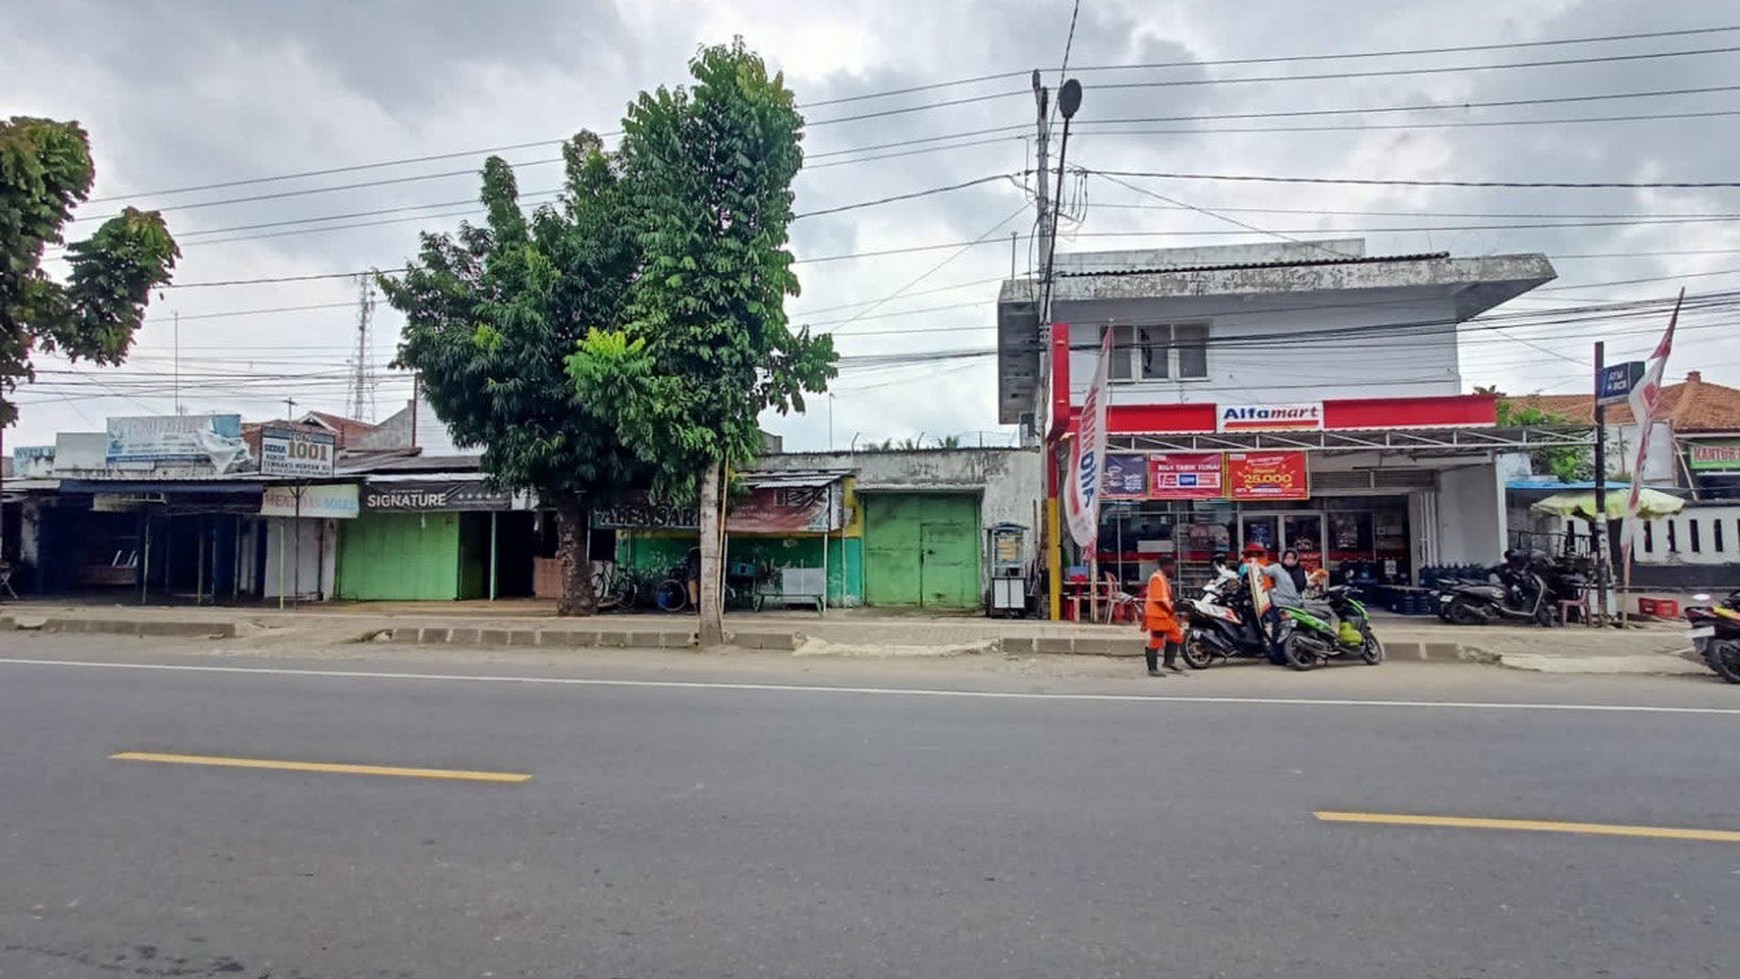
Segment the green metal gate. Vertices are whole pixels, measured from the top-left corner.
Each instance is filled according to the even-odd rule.
[[[862,495],[865,518],[865,602],[870,605],[969,608],[980,605],[979,499],[973,494],[890,494],[868,493]]]

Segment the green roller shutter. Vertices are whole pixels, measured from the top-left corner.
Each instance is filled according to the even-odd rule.
[[[459,597],[460,513],[409,513],[367,512],[355,519],[346,521],[341,531],[339,557],[339,598],[353,600],[452,600]]]
[[[979,499],[972,494],[863,494],[864,519],[865,601],[869,605],[969,608],[980,605]]]

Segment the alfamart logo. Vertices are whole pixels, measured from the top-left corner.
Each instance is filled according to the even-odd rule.
[[[1271,405],[1227,405],[1219,407],[1218,430],[1222,432],[1319,430],[1323,427],[1323,414],[1321,402]]]

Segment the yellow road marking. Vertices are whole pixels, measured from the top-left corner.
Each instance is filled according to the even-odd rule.
[[[114,760],[138,761],[159,763],[312,772],[506,783],[520,783],[530,780],[531,774],[519,773],[454,770],[262,759],[141,752],[121,752],[108,756]]]
[[[1545,832],[1740,843],[1740,831],[1532,820],[1445,816],[1319,811],[1313,814],[1320,821],[1335,822]]]

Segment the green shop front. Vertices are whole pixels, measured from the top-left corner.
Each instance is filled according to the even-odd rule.
[[[338,557],[338,596],[347,600],[414,600],[443,601],[531,596],[536,518],[521,497],[490,489],[478,473],[415,476],[373,475],[363,483],[360,515],[344,525]]]
[[[737,606],[748,606],[752,595],[761,594],[768,604],[807,605],[825,595],[826,606],[856,606],[864,602],[864,550],[862,514],[858,508],[849,471],[746,472],[738,474],[746,495],[732,504],[727,515],[725,558]],[[698,515],[695,507],[641,502],[597,510],[593,522],[596,528],[617,531],[616,562],[639,576],[677,576],[690,551],[698,545]]]

